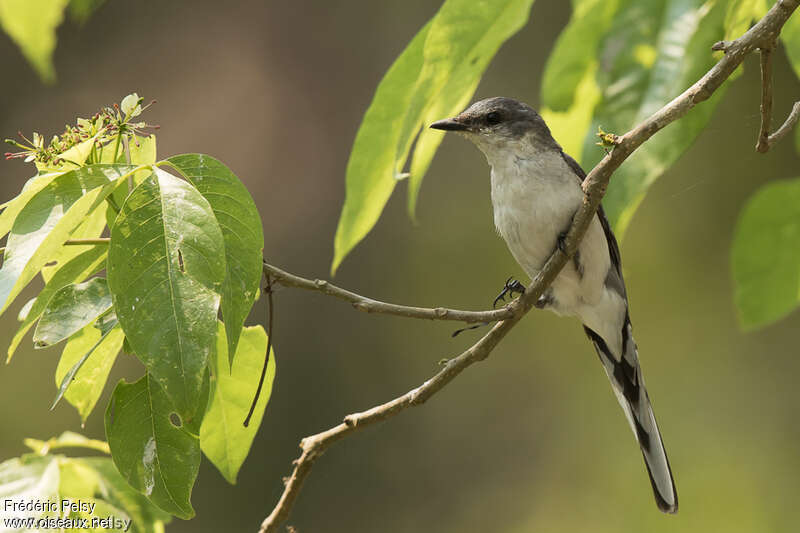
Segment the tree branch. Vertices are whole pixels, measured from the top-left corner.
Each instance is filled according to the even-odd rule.
[[[389,418],[409,407],[423,403],[469,366],[486,358],[508,332],[531,308],[538,298],[555,278],[575,251],[594,216],[604,194],[611,175],[637,148],[658,131],[687,113],[692,107],[709,98],[734,71],[748,54],[757,48],[775,40],[787,19],[798,6],[800,0],[779,0],[762,19],[740,38],[724,45],[725,56],[696,83],[635,128],[621,137],[618,145],[595,166],[583,182],[584,198],[583,204],[574,217],[564,242],[564,250],[557,248],[522,296],[507,306],[515,312],[512,317],[495,324],[487,334],[471,347],[446,363],[443,369],[419,387],[393,400],[365,411],[345,416],[344,422],[326,431],[305,438],[299,443],[303,453],[294,463],[293,473],[285,482],[284,492],[269,516],[261,524],[260,533],[274,532],[286,519],[315,461],[330,445],[361,428]]]
[[[515,312],[507,306],[503,308],[489,311],[464,311],[439,307],[435,308],[426,308],[406,306],[387,303],[368,298],[336,286],[324,280],[318,279],[311,280],[297,276],[271,265],[264,261],[263,266],[264,274],[272,277],[274,281],[285,286],[320,292],[349,302],[358,310],[369,313],[380,313],[412,318],[460,321],[469,323],[484,322],[494,322],[512,317]]]
[[[770,147],[769,137],[772,109],[772,53],[776,43],[773,41],[761,47],[760,52],[761,82],[761,103],[760,107],[761,117],[761,122],[759,136],[756,147],[757,152],[766,153]]]

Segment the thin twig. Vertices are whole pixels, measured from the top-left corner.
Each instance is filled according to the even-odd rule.
[[[336,286],[324,280],[318,279],[311,280],[294,275],[269,264],[264,261],[263,270],[266,276],[272,276],[276,282],[285,286],[320,292],[349,302],[358,310],[369,313],[380,313],[412,318],[459,321],[470,323],[481,322],[493,322],[513,317],[513,311],[507,306],[500,309],[488,311],[465,311],[439,307],[435,308],[427,308],[407,306],[392,304],[368,298]]]
[[[443,369],[419,387],[397,398],[363,412],[346,416],[344,422],[326,431],[304,438],[300,444],[302,455],[295,461],[292,474],[285,482],[284,492],[271,513],[261,524],[260,533],[275,532],[286,519],[315,461],[330,445],[358,429],[389,418],[409,407],[423,403],[473,363],[485,359],[513,326],[531,309],[538,298],[555,278],[576,249],[593,218],[604,194],[611,175],[635,150],[662,128],[686,114],[695,105],[709,98],[735,70],[747,55],[758,47],[774,40],[788,18],[798,6],[800,0],[779,0],[764,17],[742,36],[725,47],[725,56],[696,83],[639,125],[621,137],[620,143],[595,166],[583,182],[584,202],[574,218],[564,241],[564,251],[556,248],[542,269],[521,297],[508,305],[515,315],[498,323],[478,342],[455,358],[448,361]]]
[[[756,147],[757,152],[766,153],[770,147],[769,136],[771,122],[772,108],[772,58],[775,42],[774,40],[760,47],[761,87],[761,102],[760,106],[761,120],[759,135]]]
[[[260,396],[268,367],[269,359],[271,355],[271,347],[273,338],[274,306],[273,299],[272,280],[270,275],[266,275],[266,285],[264,291],[267,295],[267,306],[268,310],[267,329],[267,335],[268,335],[266,356],[264,361],[260,378],[256,392],[252,401],[250,409],[243,423],[243,427],[248,427],[252,416],[254,412]]]
[[[769,145],[771,146],[779,141],[788,133],[793,129],[800,119],[800,101],[794,103],[794,105],[787,119],[779,129],[769,136]]]

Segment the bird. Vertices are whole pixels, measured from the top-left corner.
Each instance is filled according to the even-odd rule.
[[[456,116],[434,122],[430,128],[458,133],[473,143],[485,156],[490,167],[491,195],[494,223],[516,261],[532,280],[558,245],[563,247],[564,236],[583,200],[582,183],[586,175],[580,165],[561,148],[542,117],[530,106],[513,98],[495,97],[478,101]],[[658,508],[663,512],[673,514],[678,511],[678,497],[670,465],[645,385],[631,326],[626,288],[623,278],[619,247],[601,205],[573,257],[536,302],[536,307],[552,311],[559,315],[578,318],[593,345],[642,452]],[[524,285],[509,279],[499,297],[504,297],[507,292],[524,292]]]

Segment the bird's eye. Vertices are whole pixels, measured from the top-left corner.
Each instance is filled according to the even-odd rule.
[[[486,120],[489,125],[495,125],[500,123],[502,119],[500,113],[496,112],[497,111],[492,111],[486,115]]]

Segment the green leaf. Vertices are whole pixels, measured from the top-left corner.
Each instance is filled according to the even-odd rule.
[[[233,358],[243,326],[256,298],[262,273],[264,239],[261,219],[253,199],[241,181],[221,162],[209,156],[201,154],[186,154],[170,157],[167,162],[177,169],[208,201],[220,226],[225,244],[226,274],[222,289],[221,309],[228,340],[228,352]]]
[[[115,310],[130,345],[137,356],[164,389],[182,418],[191,418],[199,406],[202,384],[209,356],[216,340],[216,325],[221,289],[225,276],[225,246],[222,234],[210,205],[194,187],[162,170],[157,170],[129,195],[111,231],[107,272]]]
[[[86,282],[68,285],[58,290],[50,300],[39,321],[33,337],[35,346],[39,348],[47,347],[66,339],[93,322],[101,315],[110,309],[112,304],[111,297],[106,280],[102,278],[94,278]]]
[[[42,314],[53,295],[60,289],[72,283],[81,282],[98,271],[105,266],[107,251],[107,246],[93,246],[59,268],[32,302],[32,305],[13,338],[8,349],[8,360],[9,362],[22,339],[30,328]]]
[[[0,0],[0,25],[3,29],[20,48],[23,54],[35,69],[43,81],[52,83],[55,79],[55,73],[52,63],[52,55],[56,45],[56,29],[63,20],[63,12],[69,0]]]
[[[163,523],[171,521],[171,516],[155,506],[141,494],[133,489],[118,472],[111,459],[103,457],[94,457],[90,458],[73,459],[93,469],[98,477],[98,484],[97,495],[115,507],[121,509],[133,520],[133,526],[129,531],[136,533],[163,533]]]
[[[400,131],[405,120],[404,111],[409,105],[416,82],[422,67],[422,56],[423,46],[431,23],[429,22],[418,33],[389,69],[380,83],[359,128],[347,166],[346,175],[346,195],[335,238],[335,251],[332,269],[334,274],[340,263],[356,244],[361,241],[376,223],[393,190],[399,173],[397,160],[407,156],[396,152],[401,142]]]
[[[156,139],[155,135],[144,137],[134,135],[129,142],[129,152],[131,164],[147,166],[156,164]],[[127,185],[120,184],[111,195],[112,199],[117,206],[121,206],[124,202],[129,192]],[[138,186],[150,175],[150,171],[146,169],[134,173],[131,179],[132,185],[131,190]],[[110,204],[106,211],[106,221],[109,228],[113,227],[117,214]],[[111,163],[113,158],[113,148],[106,147],[101,156],[101,161]],[[118,155],[118,163],[126,163],[126,155],[122,149]]]
[[[423,54],[424,62],[411,104],[406,116],[404,132],[410,127],[410,135],[400,140],[408,144],[419,131],[410,168],[408,205],[410,216],[414,217],[419,189],[434,155],[444,136],[443,132],[429,129],[428,125],[436,120],[452,116],[463,110],[474,94],[484,72],[502,44],[521,29],[527,22],[533,0],[497,0],[478,2],[471,0],[447,0],[433,20],[425,42]],[[411,146],[406,144],[404,154]]]
[[[609,132],[623,133],[648,117],[679,94],[711,68],[716,59],[709,52],[711,45],[723,36],[727,6],[724,2],[712,3],[702,0],[653,0],[634,2],[629,0],[622,5],[600,44],[596,55],[603,60],[598,66],[596,78],[602,97],[595,110],[585,141],[582,159],[587,169],[592,167],[605,155],[597,145],[594,133],[600,127]],[[650,186],[691,144],[708,122],[724,92],[725,87],[681,119],[658,133],[635,152],[615,174],[603,203],[618,238],[622,238],[634,212]]]
[[[106,0],[70,0],[69,7],[70,14],[73,20],[79,24],[85,24],[90,17]]]
[[[54,172],[33,177],[27,182],[18,196],[7,202],[0,216],[0,237],[5,236],[10,230],[15,220],[21,211],[34,195],[44,188],[55,178],[63,174],[63,172]]]
[[[107,249],[107,245],[103,244],[82,245],[64,244],[51,255],[47,264],[41,270],[41,275],[45,283],[49,282],[57,270],[62,266],[91,248],[98,248]],[[104,210],[102,208],[98,208],[85,218],[83,222],[70,234],[70,239],[94,239],[100,237],[105,229],[106,221]]]
[[[58,461],[53,456],[22,456],[24,457],[10,459],[0,464],[0,501],[10,500],[21,501],[39,501],[43,502],[59,500],[59,491],[60,475]],[[1,515],[3,519],[51,516],[58,516],[57,510],[48,512],[5,509],[1,507],[2,511]],[[14,531],[10,528],[5,529],[5,523],[3,531]]]
[[[65,346],[55,374],[55,381],[60,390],[52,405],[51,410],[63,396],[77,409],[84,423],[95,406],[103,390],[109,374],[124,341],[124,335],[116,320],[112,320],[99,328],[92,324],[85,327],[77,334],[71,338]]]
[[[232,367],[228,366],[227,347],[224,328],[220,324],[218,332],[217,350],[212,358],[212,389],[210,403],[200,430],[200,445],[203,452],[218,469],[229,483],[235,484],[238,471],[246,458],[259,427],[271,393],[275,370],[274,351],[270,356],[263,388],[248,428],[243,425],[256,391],[267,348],[267,334],[261,326],[249,327],[244,329]]]
[[[30,438],[24,439],[24,444],[28,447],[32,449],[34,453],[41,455],[45,455],[56,449],[69,448],[84,448],[99,451],[110,455],[110,451],[107,443],[103,441],[88,438],[80,434],[69,431],[65,431],[60,435],[45,441]]]
[[[602,39],[609,30],[620,5],[620,0],[573,0],[573,12],[569,23],[559,36],[553,51],[548,58],[541,87],[542,101],[540,113],[565,151],[580,161],[582,153],[584,140],[589,130],[596,105],[600,102],[601,94],[596,78],[600,62],[599,49]],[[639,47],[639,53],[644,61],[655,55],[653,47]]]
[[[620,0],[572,0],[573,11],[569,22],[558,38],[554,48],[548,58],[542,81],[541,96],[543,108],[547,108],[554,112],[565,112],[576,102],[576,92],[586,73],[596,70],[598,62],[597,52],[601,39],[609,29],[620,5]]]
[[[742,327],[747,330],[754,329],[776,321],[794,310],[800,301],[800,178],[770,183],[758,190],[748,201],[743,209],[736,226],[732,248],[732,265],[735,288],[735,298]]]
[[[199,469],[200,461],[200,448],[198,439],[183,427],[172,425],[171,416],[174,410],[169,399],[157,382],[149,374],[132,384],[121,381],[116,387],[106,412],[105,424],[106,432],[114,463],[119,471],[132,487],[143,494],[154,504],[163,510],[184,519],[191,518],[195,514],[190,502],[191,491]]]
[[[133,167],[119,166],[95,165],[71,171],[58,176],[32,197],[16,218],[7,241],[4,260],[0,273],[0,313],[5,310],[23,288],[39,271],[89,214],[101,204],[119,179],[124,178]]]
[[[420,183],[441,140],[441,132],[419,131],[431,121],[456,112],[470,100],[485,69],[501,45],[526,23],[533,0],[447,0],[433,18],[414,38],[385,75],[361,124],[351,154],[346,173],[346,197],[336,234],[332,269],[334,273],[343,259],[357,243],[361,241],[376,223],[404,167],[415,138],[420,133],[411,165],[411,181],[409,191],[409,209],[413,212]]]
[[[741,36],[749,29],[750,25],[754,18],[758,17],[758,8],[759,0],[729,0],[724,22],[724,40],[733,40]]]

